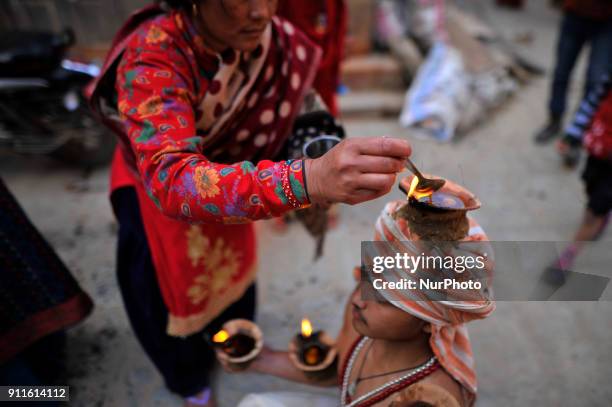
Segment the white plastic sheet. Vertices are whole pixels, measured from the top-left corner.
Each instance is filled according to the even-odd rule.
[[[256,393],[247,395],[236,407],[337,407],[339,403],[339,398],[317,394],[290,392],[272,392],[268,393]]]
[[[471,74],[466,70],[461,53],[453,47],[443,42],[436,42],[431,49],[424,64],[420,67],[416,77],[407,93],[404,105],[400,117],[400,125],[420,130],[416,133],[432,137],[439,141],[450,141],[458,131],[465,131],[486,117],[487,112],[498,106],[516,90],[516,83],[502,67],[477,74]]]
[[[406,127],[420,127],[436,139],[440,141],[447,141],[452,138],[458,125],[463,104],[470,97],[469,80],[464,68],[461,56],[458,51],[442,42],[438,42],[433,45],[425,62],[420,68],[414,81],[407,93],[405,103],[400,116],[400,123]]]

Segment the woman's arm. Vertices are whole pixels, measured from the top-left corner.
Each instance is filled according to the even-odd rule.
[[[151,24],[148,35],[135,36],[125,53],[117,72],[118,107],[133,151],[142,181],[147,193],[162,213],[170,217],[194,223],[236,223],[278,216],[286,212],[307,206],[312,202],[324,204],[338,202],[354,204],[377,198],[389,192],[395,182],[396,174],[403,169],[403,159],[411,154],[410,145],[405,141],[389,138],[363,138],[344,141],[322,157],[313,160],[276,162],[265,160],[255,165],[247,161],[229,165],[213,163],[200,153],[205,136],[196,132],[197,117],[193,109],[199,102],[199,94],[205,86],[206,67],[193,67],[168,34]],[[308,193],[306,189],[306,174],[308,174]],[[196,75],[195,69],[202,71]]]
[[[118,107],[131,143],[141,178],[148,194],[162,212],[171,217],[196,222],[230,222],[254,220],[281,215],[290,210],[305,206],[309,203],[305,191],[303,162],[280,162],[262,161],[255,165],[249,162],[241,162],[230,165],[213,163],[200,153],[200,147],[205,137],[196,133],[196,117],[193,106],[197,103],[197,86],[207,86],[203,83],[196,83],[188,58],[184,56],[167,34],[163,33],[157,36],[164,39],[158,43],[152,43],[137,36],[127,49],[117,73],[116,89],[118,93]]]

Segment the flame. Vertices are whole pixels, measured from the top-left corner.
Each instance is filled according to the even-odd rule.
[[[301,330],[302,336],[306,338],[311,336],[313,330],[311,322],[306,318],[303,318],[301,324]]]
[[[433,189],[421,190],[422,191],[417,190],[417,186],[419,182],[419,178],[415,175],[412,180],[411,183],[408,194],[407,195],[407,199],[411,198],[409,197],[414,197],[417,201],[424,197],[430,197],[434,193]]]
[[[419,178],[415,175],[412,180],[411,183],[407,196],[407,199],[409,199],[414,193],[418,184],[419,180]]]
[[[223,330],[221,330],[213,336],[213,342],[218,343],[224,343],[229,337],[229,335],[227,331]]]

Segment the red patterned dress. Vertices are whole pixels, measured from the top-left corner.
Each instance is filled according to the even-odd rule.
[[[308,205],[302,161],[278,161],[278,156],[287,139],[306,92],[312,85],[320,58],[320,50],[289,22],[275,16],[265,32],[259,46],[250,54],[229,49],[221,54],[208,51],[186,12],[173,11],[138,22],[139,14],[127,25],[139,23],[136,31],[122,30],[108,59],[106,72],[114,72],[118,121],[113,121],[112,108],[105,112],[101,96],[107,74],[98,82],[93,95],[94,108],[103,113],[106,123],[117,130],[123,142],[112,167],[112,191],[127,186],[135,188],[159,286],[169,313],[167,331],[171,336],[185,336],[199,331],[230,305],[239,299],[254,280],[256,263],[255,235],[251,221],[273,217]],[[143,13],[155,14],[152,7]]]

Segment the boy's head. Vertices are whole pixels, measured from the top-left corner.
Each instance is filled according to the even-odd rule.
[[[359,272],[354,277],[360,277],[361,282],[351,297],[353,327],[357,332],[368,337],[400,341],[427,340],[433,353],[443,368],[473,396],[476,394],[476,375],[468,333],[464,324],[472,320],[485,318],[492,313],[495,308],[492,292],[486,285],[480,290],[458,290],[442,288],[434,289],[376,289],[370,280],[372,273]],[[389,242],[392,248],[403,247],[401,252],[419,257],[421,250],[414,250],[413,235],[408,224],[394,215],[407,202],[403,201],[395,201],[387,204],[376,222],[375,241]],[[482,255],[493,252],[487,245],[488,238],[482,229],[473,219],[469,219],[469,233],[461,242],[481,242],[486,251],[470,249],[469,253]],[[401,267],[394,267],[391,273],[375,274],[383,282],[415,281],[412,273]],[[444,250],[445,256],[455,257],[464,255],[464,250],[457,251],[453,245],[451,251]],[[382,246],[381,252],[368,253],[369,259],[382,254],[388,255],[389,250]],[[484,262],[485,271],[489,276],[492,271],[492,261]],[[444,277],[442,270],[447,271],[445,266],[438,270],[440,276]],[[451,267],[449,271],[454,277],[457,273]],[[456,295],[456,291],[460,291],[465,295]],[[424,270],[429,270],[431,266],[426,266]],[[419,270],[423,267],[414,267]]]
[[[360,334],[371,338],[395,341],[406,341],[424,338],[428,338],[431,332],[429,323],[418,318],[393,305],[385,300],[379,295],[374,295],[364,290],[373,290],[367,282],[360,282],[352,294],[350,301],[351,301],[352,323],[355,330]]]

